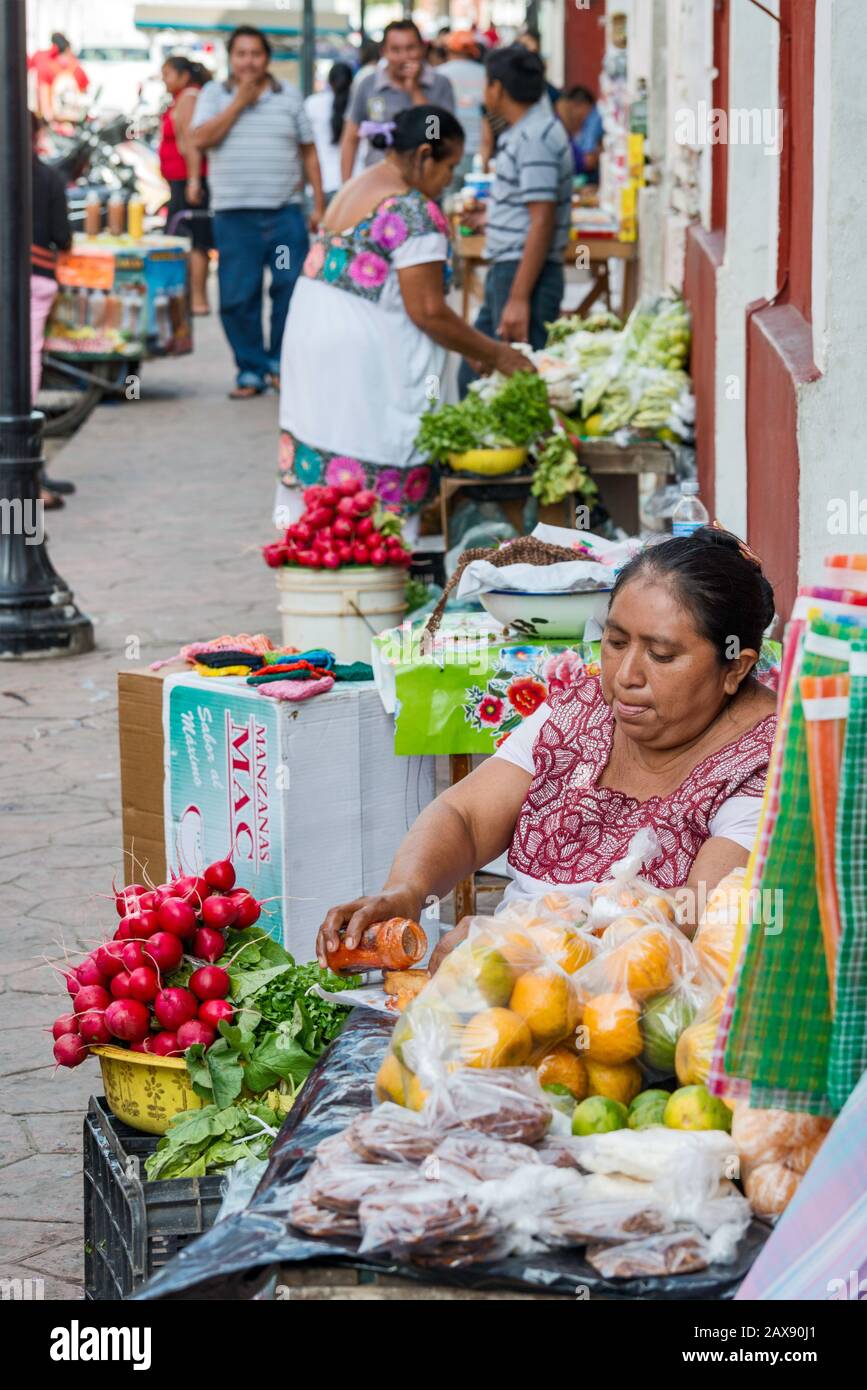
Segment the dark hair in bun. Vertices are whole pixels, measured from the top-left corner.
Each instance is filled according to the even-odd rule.
[[[511,99],[521,104],[534,104],[540,100],[545,89],[545,67],[541,56],[520,44],[514,44],[509,47],[495,50],[486,57],[485,65],[488,82],[499,81]]]
[[[758,561],[735,535],[715,527],[700,527],[688,537],[677,537],[646,547],[620,571],[612,592],[612,602],[619,592],[634,579],[668,579],[674,587],[679,602],[693,616],[698,632],[713,645],[723,665],[732,659],[732,639],[736,638],[740,649],[761,650],[763,634],[775,617],[774,592]]]
[[[445,158],[453,144],[464,142],[464,129],[453,114],[444,108],[433,105],[416,105],[398,112],[389,138],[385,133],[379,132],[369,137],[371,146],[379,150],[393,149],[399,153],[409,153],[426,144],[430,145],[432,158],[438,162]]]

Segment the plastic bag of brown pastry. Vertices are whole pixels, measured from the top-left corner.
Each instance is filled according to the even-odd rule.
[[[692,1273],[706,1268],[711,1262],[711,1246],[707,1239],[697,1230],[682,1229],[619,1245],[594,1247],[587,1249],[586,1257],[591,1266],[606,1278],[631,1278]]]
[[[422,1164],[421,1170],[426,1178],[437,1180],[444,1178],[460,1183],[497,1181],[508,1177],[518,1168],[540,1166],[540,1156],[535,1149],[518,1142],[509,1142],[492,1135],[471,1130],[463,1131],[457,1130],[449,1133]]]
[[[371,1164],[407,1163],[417,1165],[430,1155],[439,1141],[440,1134],[427,1124],[424,1116],[392,1103],[386,1103],[374,1110],[358,1115],[343,1134],[346,1145],[358,1160]]]
[[[498,1220],[490,1213],[477,1185],[454,1188],[448,1182],[421,1179],[399,1191],[385,1190],[369,1195],[361,1204],[358,1215],[363,1234],[358,1253],[382,1256],[387,1255],[425,1267],[452,1268],[491,1260],[509,1252],[509,1241]]]
[[[551,1123],[551,1109],[533,1068],[510,1068],[488,1071],[461,1067],[451,1073],[434,1087],[422,1113],[429,1125],[444,1134],[449,1130],[458,1128],[471,1129],[506,1141],[532,1145],[543,1139]]]

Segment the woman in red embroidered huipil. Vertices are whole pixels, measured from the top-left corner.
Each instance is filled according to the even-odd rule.
[[[729,870],[746,864],[755,836],[775,725],[775,696],[752,678],[764,631],[774,618],[773,592],[756,559],[737,538],[711,527],[646,548],[620,573],[613,592],[601,647],[601,676],[584,675],[516,730],[491,759],[426,809],[400,847],[383,893],[332,909],[319,933],[319,959],[344,924],[354,940],[370,922],[397,915],[416,917],[429,894],[444,896],[460,878],[492,861],[507,848],[512,881],[505,896],[534,895],[552,886],[583,892],[607,878],[638,829],[652,826],[662,847],[657,859],[644,865],[643,875],[661,889],[714,887]],[[460,926],[443,939],[434,955],[433,965],[466,934]]]

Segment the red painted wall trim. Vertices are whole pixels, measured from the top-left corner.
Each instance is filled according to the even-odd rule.
[[[684,294],[692,315],[691,371],[696,399],[696,450],[698,474],[701,496],[713,516],[715,506],[715,448],[716,290],[716,272],[723,259],[725,240],[722,230],[709,232],[699,226],[690,227],[687,235]]]
[[[729,30],[729,0],[714,0],[713,33],[713,51],[716,74],[712,84],[712,106],[716,109],[728,111],[729,101]],[[725,228],[727,202],[728,146],[724,141],[711,146],[711,176],[712,180],[710,217],[712,229]]]
[[[807,322],[812,320],[813,122],[816,0],[781,0],[779,79],[780,103],[783,114],[783,147],[780,165],[780,213],[778,253],[778,282],[786,284],[779,300],[793,304]]]
[[[786,620],[796,596],[799,549],[799,461],[797,445],[797,387],[820,376],[811,358],[811,329],[794,305],[761,306],[750,306],[747,322],[747,367],[746,428],[748,461],[747,484],[747,519],[749,544],[761,558],[765,572],[775,590],[777,612]]]
[[[579,84],[587,86],[595,94],[599,94],[599,78],[605,50],[605,21],[606,5],[605,0],[591,0],[588,8],[580,9],[570,0],[566,0],[564,28],[564,63],[565,85],[570,86]]]

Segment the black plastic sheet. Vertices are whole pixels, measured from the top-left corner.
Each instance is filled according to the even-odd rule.
[[[697,1273],[663,1278],[606,1280],[574,1251],[515,1257],[461,1270],[434,1271],[356,1256],[354,1244],[306,1238],[293,1231],[288,1222],[294,1186],[311,1164],[317,1143],[346,1127],[359,1111],[371,1108],[373,1082],[389,1041],[394,1020],[358,1008],[314,1069],[272,1149],[269,1165],[248,1208],[220,1223],[188,1246],[134,1297],[141,1300],[182,1299],[245,1300],[261,1297],[276,1266],[341,1264],[418,1281],[481,1290],[505,1289],[616,1300],[730,1300],[766,1241],[769,1228],[754,1220],[742,1241],[734,1264],[713,1266]]]

